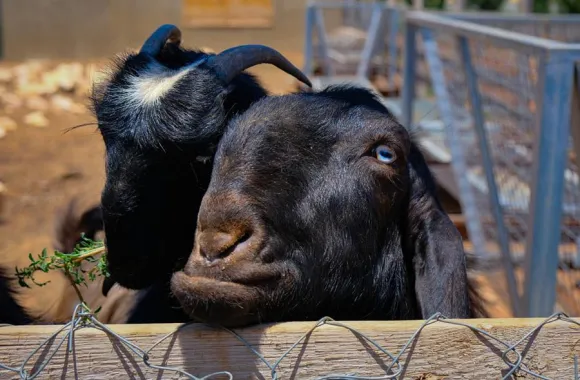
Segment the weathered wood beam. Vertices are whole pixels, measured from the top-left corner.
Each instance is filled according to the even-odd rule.
[[[424,328],[408,347],[400,360],[404,374],[397,379],[499,379],[511,369],[501,358],[506,346],[469,328],[437,321]],[[272,379],[271,370],[242,342],[229,331],[193,323],[165,339],[150,352],[149,364],[179,368],[199,377],[220,371],[229,371],[235,379],[257,378]],[[392,360],[361,337],[342,327],[323,325],[294,348],[281,362],[277,371],[279,379],[310,379],[331,374],[355,373],[359,376],[383,376]],[[178,374],[147,367],[142,360],[119,343],[118,339],[99,330],[86,328],[75,332],[76,376],[83,379],[178,378]],[[573,379],[574,355],[580,356],[580,326],[569,321],[557,320],[546,325],[517,347],[528,369],[552,379]],[[296,342],[314,326],[316,322],[291,322],[253,327],[235,330],[243,338],[272,365]],[[25,357],[57,330],[59,326],[0,326],[0,363],[14,367],[19,366]],[[370,322],[343,322],[369,337],[396,356],[411,337],[422,325],[424,321]],[[545,319],[475,319],[462,321],[491,334],[509,345],[514,344],[542,323]],[[145,350],[178,328],[178,324],[154,324],[150,325],[109,325],[111,329]],[[38,378],[75,378],[75,364],[65,342]],[[37,358],[49,356],[41,351],[25,366],[29,372],[41,363]],[[0,379],[14,379],[19,378],[0,368]],[[62,334],[52,342],[52,351],[62,337]],[[533,378],[520,371],[521,378]],[[211,379],[228,378],[225,376],[216,376]]]

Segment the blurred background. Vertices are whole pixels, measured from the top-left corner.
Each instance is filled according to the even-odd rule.
[[[475,275],[492,317],[544,315],[547,311],[562,310],[573,316],[580,316],[580,260],[576,239],[580,234],[579,192],[574,144],[567,136],[580,127],[575,112],[580,106],[574,91],[578,82],[570,70],[563,97],[556,97],[548,73],[573,61],[580,42],[580,0],[408,0],[402,1],[208,0],[0,0],[0,266],[28,266],[28,254],[53,248],[55,217],[76,196],[78,212],[97,203],[104,180],[103,144],[94,124],[68,131],[78,125],[96,121],[87,108],[91,84],[113,56],[129,49],[138,49],[148,35],[163,22],[177,24],[183,32],[183,45],[217,52],[235,45],[253,43],[273,46],[309,75],[318,87],[337,82],[354,82],[374,89],[401,120],[411,99],[406,84],[414,83],[410,126],[417,129],[437,179],[442,202],[463,235],[470,258],[479,260]],[[25,292],[25,304],[53,319],[66,320],[77,302],[74,292],[60,275],[38,275],[39,280],[52,279],[51,284]],[[551,127],[564,129],[567,141],[559,150],[570,151],[565,165],[538,169],[538,161],[549,161],[556,145],[540,150],[538,143],[548,124],[544,105],[568,109]],[[483,145],[469,103],[469,74],[457,35],[472,39],[470,67],[476,72],[485,123],[487,147]],[[270,92],[281,94],[297,89],[296,80],[272,66],[262,65],[251,69]],[[425,12],[436,17],[431,24],[416,20],[416,29],[437,31],[431,40],[425,33],[414,46],[405,39],[405,13],[410,11]],[[569,45],[571,53],[561,62],[550,61],[542,50],[526,48],[530,35]],[[506,43],[500,39],[480,39],[491,31],[477,29],[482,25],[520,33]],[[536,200],[548,195],[560,202],[550,207],[562,209],[553,215]],[[411,47],[416,53],[416,66],[405,67],[405,57]],[[559,196],[540,186],[543,179],[561,190]],[[436,41],[437,50],[425,50],[428,41]],[[555,217],[543,227],[538,218]]]

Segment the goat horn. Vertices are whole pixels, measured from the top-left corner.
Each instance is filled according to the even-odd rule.
[[[273,65],[291,75],[308,86],[312,87],[311,83],[304,73],[287,60],[281,53],[272,48],[262,45],[243,45],[228,49],[210,58],[208,63],[212,66],[218,75],[219,75],[228,83],[237,75],[246,69],[259,64],[268,63]]]
[[[150,37],[146,40],[139,52],[149,54],[154,56],[157,55],[168,41],[177,45],[179,45],[181,41],[181,30],[174,25],[170,24],[164,24],[152,33]]]

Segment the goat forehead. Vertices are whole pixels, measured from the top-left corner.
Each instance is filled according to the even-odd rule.
[[[294,130],[283,128],[279,126],[271,126],[267,128],[257,128],[250,138],[246,139],[235,138],[227,140],[216,159],[216,170],[219,178],[231,180],[237,179],[244,182],[253,182],[253,178],[262,182],[284,181],[294,178],[304,177],[311,169],[320,169],[328,159],[333,145],[332,136],[317,136],[313,133],[304,133],[297,137]]]
[[[129,85],[121,89],[121,96],[128,106],[141,107],[156,104],[183,78],[194,68],[192,66],[188,66],[178,69],[170,69],[153,60],[137,75],[132,75],[127,78]]]
[[[294,166],[305,169],[322,166],[332,158],[336,161],[351,159],[376,141],[390,140],[400,146],[407,145],[406,130],[386,112],[381,112],[364,106],[348,104],[347,102],[330,99],[296,95],[271,97],[254,104],[250,109],[233,121],[221,142],[217,159],[220,175],[238,177],[250,170],[263,171],[265,167],[284,169]]]
[[[309,162],[313,160],[319,160],[331,151],[338,138],[337,134],[316,125],[308,125],[277,120],[255,119],[250,124],[246,123],[237,127],[231,134],[222,140],[219,159],[225,163],[234,161],[252,163],[253,165],[266,166],[273,165],[277,166],[294,165]]]
[[[397,142],[403,142],[408,139],[405,129],[389,115],[364,107],[349,107],[340,102],[324,99],[301,99],[297,101],[289,97],[285,103],[282,98],[263,102],[247,112],[233,123],[227,137],[223,140],[224,149],[230,152],[239,151],[250,157],[258,150],[272,149],[269,154],[287,155],[293,151],[317,151],[330,152],[338,146],[355,149],[362,145],[387,137]]]
[[[132,77],[132,81],[131,85],[127,90],[131,92],[126,95],[131,101],[146,105],[154,103],[162,98],[168,91],[172,89],[177,82],[187,74],[187,70],[181,70],[171,75],[164,75],[160,76],[152,75],[145,75],[140,78],[136,77]]]

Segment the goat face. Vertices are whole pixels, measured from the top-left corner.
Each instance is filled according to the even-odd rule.
[[[138,54],[131,54],[117,61],[108,79],[96,87],[93,96],[93,107],[106,148],[106,180],[101,199],[101,203],[110,272],[119,284],[129,288],[140,289],[167,278],[170,273],[183,266],[192,248],[198,207],[211,175],[211,160],[228,118],[248,108],[251,103],[265,96],[266,92],[251,76],[241,71],[260,63],[271,63],[310,85],[304,75],[275,50],[261,45],[250,45],[231,48],[217,55],[184,49],[179,46],[180,34],[179,29],[166,24],[152,34]]]
[[[184,270],[173,275],[171,289],[191,318],[235,326],[258,322],[316,319],[326,315],[341,319],[403,319],[427,317],[438,310],[453,318],[470,316],[464,253],[460,235],[435,199],[435,186],[422,155],[408,133],[367,90],[337,87],[313,94],[297,94],[263,99],[230,123],[217,149],[210,185],[203,199],[198,217],[195,246]]]

